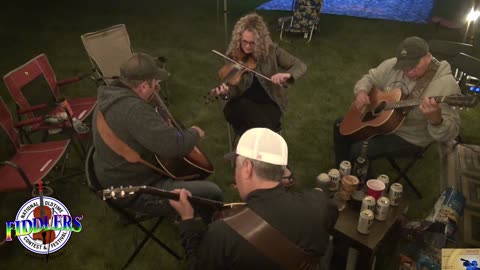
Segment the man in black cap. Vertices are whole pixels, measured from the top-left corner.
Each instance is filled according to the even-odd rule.
[[[460,94],[460,89],[452,74],[450,65],[445,61],[437,61],[429,51],[429,47],[426,41],[418,37],[408,37],[398,46],[396,57],[385,60],[377,67],[369,70],[354,86],[355,99],[354,104],[358,110],[364,109],[370,102],[369,93],[374,87],[383,91],[388,91],[399,88],[407,98],[416,99],[422,99],[422,103],[418,106],[411,108],[402,124],[393,133],[386,135],[380,135],[369,139],[367,157],[372,158],[382,156],[388,153],[417,153],[434,141],[446,142],[458,136],[460,127],[460,118],[457,112],[445,103],[439,104],[431,97],[436,96],[444,96]],[[360,154],[361,142],[354,143],[339,133],[339,126],[342,119],[337,119],[334,128],[334,139],[336,159],[337,164],[344,160],[353,160]]]
[[[114,152],[110,146],[105,143],[104,135],[99,132],[97,121],[100,111],[103,115],[106,123],[117,137],[140,155],[143,159],[152,164],[156,164],[155,155],[161,159],[181,158],[189,154],[205,135],[203,130],[195,126],[182,130],[170,126],[148,102],[159,88],[159,81],[167,79],[169,75],[167,71],[159,68],[153,58],[147,54],[138,53],[133,55],[120,67],[120,78],[109,85],[99,87],[97,106],[94,114],[93,129],[93,142],[96,150],[93,157],[95,173],[100,183],[104,188],[124,186],[136,186],[147,185],[169,190],[184,188],[196,196],[218,200],[222,200],[222,192],[218,186],[212,182],[206,181],[176,181],[165,176],[140,163],[130,163],[123,157]],[[174,213],[166,201],[150,195],[143,194],[137,197],[117,200],[118,204],[144,216],[162,216],[169,213]]]

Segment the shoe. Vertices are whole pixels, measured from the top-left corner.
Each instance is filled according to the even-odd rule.
[[[295,185],[296,181],[295,176],[294,178],[293,172],[289,166],[287,164],[285,171],[285,173],[282,179],[282,185],[285,187],[290,187],[294,185]],[[289,175],[288,173],[289,171]],[[285,175],[286,174],[288,175]]]

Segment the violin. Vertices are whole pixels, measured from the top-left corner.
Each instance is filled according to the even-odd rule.
[[[40,206],[37,206],[34,210],[34,218],[40,218],[44,220],[46,219],[51,220],[52,216],[52,211],[50,207],[44,205],[43,190],[43,185],[41,180],[39,180],[38,185],[38,190],[40,202]],[[47,231],[43,230],[41,232],[35,233],[33,235],[33,240],[40,240],[44,245],[52,243],[55,239],[55,233],[52,229]]]
[[[242,50],[238,50],[229,57],[222,54],[215,50],[211,51],[229,61],[228,63],[223,66],[218,72],[219,76],[222,81],[221,85],[222,84],[226,84],[229,86],[233,86],[238,85],[242,77],[245,72],[251,72],[271,82],[273,81],[268,77],[256,71],[257,61],[251,54],[249,55],[245,54]],[[207,96],[204,96],[205,100],[205,105],[218,99],[217,95],[210,92]],[[286,84],[281,86],[287,88]]]

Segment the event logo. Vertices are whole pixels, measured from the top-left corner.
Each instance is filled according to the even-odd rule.
[[[442,269],[455,270],[480,270],[479,264],[480,260],[480,249],[442,249]]]
[[[84,215],[72,216],[64,204],[54,198],[42,195],[42,197],[35,197],[26,202],[18,211],[15,221],[6,221],[6,241],[12,241],[12,232],[14,231],[21,244],[26,248],[34,253],[46,255],[53,253],[59,250],[66,244],[70,237],[72,232],[80,232],[82,229],[81,221]]]

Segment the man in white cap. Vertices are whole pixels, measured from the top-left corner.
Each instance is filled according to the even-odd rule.
[[[235,181],[240,197],[252,212],[281,235],[273,238],[273,242],[261,243],[257,246],[232,227],[230,218],[235,218],[244,211],[231,217],[218,220],[210,224],[206,232],[198,226],[201,221],[194,218],[194,210],[186,198],[191,194],[184,189],[175,191],[180,194],[180,201],[170,201],[171,206],[179,213],[182,220],[179,224],[180,235],[184,246],[191,269],[280,269],[285,268],[282,259],[267,253],[260,246],[268,244],[268,250],[277,248],[284,243],[277,243],[276,239],[284,237],[294,246],[307,256],[320,259],[324,254],[328,245],[329,236],[338,216],[338,210],[323,191],[315,190],[299,193],[288,191],[281,183],[288,157],[288,148],[284,139],[278,134],[266,128],[253,128],[245,132],[241,137],[236,148],[235,175]],[[260,226],[251,231],[250,236],[257,235],[253,238],[261,239],[263,235]],[[248,218],[242,218],[239,223],[250,224],[257,222]],[[285,257],[294,256],[293,253]]]

